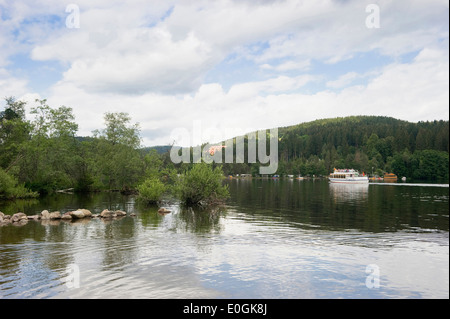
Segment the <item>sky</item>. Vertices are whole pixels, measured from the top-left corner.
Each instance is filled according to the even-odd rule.
[[[109,112],[127,112],[133,123],[139,123],[143,146],[195,144],[212,140],[211,132],[219,140],[245,134],[253,130],[288,126],[319,119],[359,115],[387,116],[413,122],[449,119],[449,0],[316,0],[312,1],[290,0],[161,0],[157,1],[75,0],[48,0],[34,1],[0,0],[0,98],[11,96],[27,102],[27,115],[38,99],[46,99],[51,107],[67,106],[72,108],[79,127],[78,136],[89,136],[93,130],[104,128],[104,113]],[[190,131],[187,139],[172,133],[178,129]]]

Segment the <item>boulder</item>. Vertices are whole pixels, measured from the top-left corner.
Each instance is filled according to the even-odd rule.
[[[61,217],[61,213],[58,211],[53,212],[49,213],[50,220],[51,219],[60,219]]]
[[[127,213],[121,210],[117,210],[113,213],[115,213],[117,217],[119,217],[126,216],[127,214]]]
[[[81,210],[78,210],[70,212],[70,216],[71,215],[73,219],[80,219],[85,217],[84,213]]]
[[[0,215],[0,226],[7,225],[11,223],[11,217],[10,215],[6,215],[2,213],[2,215]]]
[[[68,212],[64,213],[61,217],[61,219],[66,220],[71,220],[72,218],[72,214],[71,216],[70,212]]]
[[[30,215],[26,217],[29,219],[27,220],[38,220],[39,219],[39,215]]]
[[[111,211],[107,209],[103,210],[100,214],[100,217],[105,218],[112,218],[117,216],[114,211]]]
[[[85,218],[86,217],[92,217],[92,215],[91,211],[90,211],[86,209],[80,209],[76,210],[79,211],[83,212]]]
[[[40,217],[43,221],[44,220],[50,219],[50,214],[48,210],[45,210],[40,213]]]
[[[14,222],[18,222],[24,220],[28,221],[28,219],[27,215],[21,212],[14,214],[11,218],[11,222],[16,223]]]

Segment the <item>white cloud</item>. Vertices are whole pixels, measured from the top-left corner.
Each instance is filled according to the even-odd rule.
[[[173,96],[150,93],[136,96],[90,92],[78,88],[72,83],[62,83],[54,87],[49,101],[50,105],[63,105],[72,106],[79,122],[81,135],[89,134],[92,130],[103,127],[103,114],[107,111],[122,111],[129,112],[134,122],[139,122],[143,132],[145,145],[171,144],[170,132],[177,127],[191,130],[195,122],[200,123],[204,130],[213,127],[218,129],[225,138],[247,133],[252,130],[286,126],[322,118],[353,115],[372,115],[391,116],[411,121],[432,120],[439,118],[448,118],[448,60],[445,52],[425,48],[411,63],[394,63],[383,68],[378,75],[368,81],[366,85],[350,86],[337,91],[329,91],[325,89],[314,94],[309,94],[294,92],[285,92],[315,80],[307,76],[293,77],[282,76],[266,80],[233,85],[227,92],[219,83],[202,84],[195,93]]]
[[[16,97],[25,94],[28,90],[27,85],[27,81],[22,79],[16,78],[10,75],[10,74],[7,70],[0,68],[0,93],[2,94],[2,98],[12,96]]]
[[[337,79],[333,81],[328,81],[326,84],[327,87],[334,88],[342,88],[347,86],[353,82],[353,81],[359,77],[358,73],[354,72],[349,72],[344,74]]]
[[[381,28],[369,29],[365,26],[366,4],[358,1],[233,1],[229,0],[207,1],[160,1],[149,3],[143,0],[123,1],[77,1],[81,13],[79,29],[69,29],[64,26],[66,4],[54,0],[21,2],[0,0],[0,6],[8,6],[8,19],[0,21],[0,91],[30,99],[43,94],[27,89],[28,81],[17,77],[7,68],[10,57],[19,52],[25,52],[38,61],[61,61],[66,68],[59,83],[49,83],[48,103],[53,106],[65,105],[73,108],[80,128],[79,135],[86,135],[103,126],[103,114],[108,111],[124,111],[130,114],[134,122],[140,122],[146,145],[171,143],[170,131],[178,126],[191,129],[194,121],[201,121],[204,127],[212,126],[222,129],[230,137],[249,130],[291,125],[320,118],[363,114],[391,116],[412,121],[448,118],[448,1],[379,1]],[[337,67],[340,63],[366,51],[372,56],[387,55],[391,64],[382,66],[365,60],[363,70],[349,68],[331,73],[325,67]],[[205,77],[226,58],[235,61],[240,69],[234,73],[221,68],[229,82],[225,84],[214,80],[205,84]],[[420,52],[415,59],[402,62],[402,54]],[[315,69],[317,62],[322,65],[322,70]],[[314,86],[312,94],[306,88]]]
[[[260,66],[262,69],[280,71],[278,72],[291,71],[306,71],[310,68],[311,62],[309,59],[308,60],[298,61],[294,61],[290,60],[279,64],[279,65],[274,66],[267,63],[264,64]]]

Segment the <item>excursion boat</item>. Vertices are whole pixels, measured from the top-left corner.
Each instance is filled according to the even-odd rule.
[[[334,172],[329,175],[329,179],[330,183],[345,183],[360,184],[364,184],[369,182],[369,180],[368,176],[363,173],[362,175],[357,171],[353,169],[334,169]]]

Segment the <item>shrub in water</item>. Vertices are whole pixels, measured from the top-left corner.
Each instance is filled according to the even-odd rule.
[[[138,186],[139,198],[142,201],[151,204],[156,203],[159,201],[166,190],[166,186],[159,179],[155,177],[153,177],[145,180],[142,184]]]
[[[229,196],[228,188],[222,184],[223,176],[223,172],[221,167],[217,167],[213,169],[211,165],[204,163],[193,164],[193,168],[180,177],[175,188],[176,193],[183,204],[188,205],[211,205],[222,201]]]

